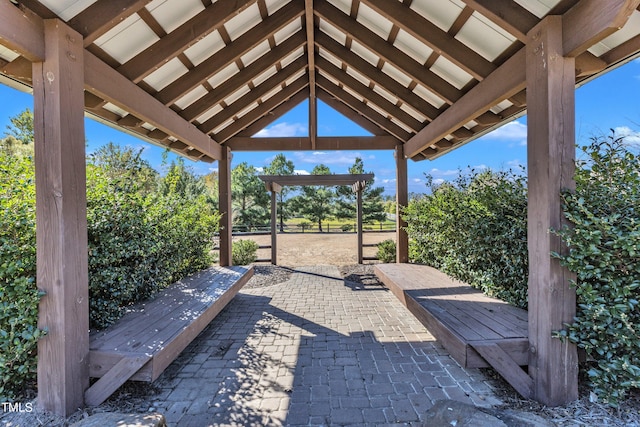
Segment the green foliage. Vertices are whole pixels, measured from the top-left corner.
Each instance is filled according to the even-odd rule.
[[[373,187],[373,181],[366,183],[365,187],[362,192],[362,216],[363,223],[368,224],[376,222],[383,222],[386,218],[385,207],[382,199],[383,187]],[[350,186],[339,186],[336,190],[337,199],[336,208],[336,217],[340,219],[355,219],[357,215],[356,208],[356,195]],[[357,157],[354,163],[347,171],[351,174],[364,174],[373,172],[365,172],[364,168],[364,164],[361,158]]]
[[[13,137],[25,145],[32,144],[34,140],[34,135],[33,112],[28,108],[16,115],[10,118],[11,124],[6,126],[7,130],[4,134],[9,137]]]
[[[302,231],[303,232],[308,229],[311,229],[312,225],[312,223],[308,221],[301,221],[298,225],[299,229],[300,227]]]
[[[257,257],[258,244],[252,240],[239,240],[233,243],[232,248],[232,263],[235,265],[248,265],[256,261]]]
[[[481,289],[486,293],[521,307],[527,307],[527,279],[528,275],[526,210],[527,205],[525,177],[510,171],[496,172],[489,170],[479,172],[471,170],[468,174],[461,173],[453,183],[433,184],[431,177],[427,176],[432,194],[413,199],[404,210],[403,218],[408,222],[407,231],[410,238],[410,257],[413,261],[430,265],[452,276]]]
[[[563,192],[565,216],[573,226],[556,231],[569,247],[568,255],[555,254],[564,266],[577,275],[577,293],[578,311],[574,322],[559,334],[583,348],[592,362],[587,374],[594,391],[602,400],[614,406],[620,402],[631,388],[640,388],[640,309],[639,305],[640,281],[640,160],[622,140],[613,137],[593,139],[590,146],[581,148],[588,158],[579,163],[576,172],[576,192]]]
[[[102,328],[117,320],[125,307],[152,295],[178,279],[210,265],[212,261],[211,252],[213,235],[216,231],[219,218],[204,194],[204,187],[197,184],[197,178],[179,162],[172,165],[166,176],[159,181],[153,192],[148,189],[149,165],[129,149],[124,149],[114,146],[109,148],[107,158],[99,161],[98,165],[90,164],[87,169],[87,205],[89,256],[90,315],[92,327]],[[120,167],[122,157],[127,159],[126,166]],[[114,166],[119,173],[113,173]]]
[[[292,203],[295,211],[314,223],[317,223],[319,231],[322,232],[322,222],[333,215],[334,207],[335,195],[334,191],[327,187],[317,186],[304,186],[301,190],[301,194],[292,199]],[[326,166],[321,164],[315,166],[310,175],[331,175],[330,169]]]
[[[263,181],[259,179],[255,167],[249,165],[245,162],[241,163],[232,170],[231,179],[232,200],[233,208],[233,224],[238,225],[237,229],[241,231],[250,231],[261,226],[267,226],[270,220],[270,197],[265,188]]]
[[[276,194],[277,200],[277,216],[279,220],[279,227],[281,232],[284,232],[284,225],[285,221],[293,217],[294,213],[290,201],[287,197],[295,188],[286,186],[282,188],[281,192]],[[293,175],[295,168],[294,163],[290,160],[288,160],[284,154],[281,153],[276,156],[268,166],[263,169],[266,175]]]
[[[377,251],[376,255],[379,260],[384,263],[391,263],[396,261],[396,246],[395,241],[391,239],[387,239],[377,244]]]
[[[352,231],[354,227],[353,226],[352,224],[344,224],[341,226],[341,230],[344,232],[348,232]]]
[[[30,157],[15,157],[0,152],[0,241],[0,401],[6,401],[12,398],[25,386],[34,379],[37,367],[36,361],[37,339],[45,333],[37,328],[39,294],[35,283],[36,271],[35,228],[35,192],[33,163]]]

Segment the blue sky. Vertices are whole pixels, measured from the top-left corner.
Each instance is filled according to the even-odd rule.
[[[640,59],[637,59],[579,88],[576,92],[576,136],[578,144],[586,144],[592,136],[609,135],[609,129],[615,129],[618,134],[629,134],[628,142],[640,144]],[[429,173],[437,180],[453,179],[459,169],[488,167],[497,169],[526,164],[526,116],[502,127],[491,133],[433,161],[408,162],[409,192],[422,192],[426,191],[424,174]],[[284,152],[294,163],[298,173],[309,173],[316,164],[324,163],[335,173],[345,173],[357,157],[362,157],[366,171],[373,171],[376,176],[376,185],[385,187],[386,194],[395,194],[395,163],[392,151],[369,151],[317,152],[306,151],[302,152]],[[163,149],[94,121],[86,118],[85,129],[89,152],[111,141],[122,145],[144,148],[143,156],[158,170],[162,170],[162,159]],[[365,131],[319,101],[318,112],[318,132],[320,136],[351,136],[368,135]],[[266,136],[305,136],[307,132],[308,114],[307,103],[304,102],[260,133]],[[0,84],[0,135],[4,133],[11,117],[28,107],[33,109],[33,97]],[[235,152],[233,159],[233,166],[245,161],[257,167],[266,166],[277,153],[273,152]],[[185,160],[197,173],[205,174],[218,167],[217,162],[212,164]]]

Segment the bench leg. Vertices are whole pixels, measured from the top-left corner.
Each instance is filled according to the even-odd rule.
[[[95,406],[99,405],[103,402],[150,360],[152,356],[142,355],[141,356],[125,357],[117,363],[102,377],[85,392],[85,403],[89,406]]]
[[[493,368],[520,394],[524,397],[529,399],[533,398],[533,380],[497,343],[478,343],[471,345],[487,362]]]

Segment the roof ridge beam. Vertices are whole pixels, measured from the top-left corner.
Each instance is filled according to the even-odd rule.
[[[190,46],[196,44],[202,38],[215,31],[229,20],[258,0],[237,0],[235,1],[222,1],[214,3],[144,50],[120,66],[117,70],[131,80],[137,83],[185,50]]]
[[[496,66],[469,47],[435,25],[407,6],[400,2],[390,2],[386,0],[362,0],[371,8],[411,35],[473,76],[476,80],[481,80],[493,71]]]
[[[282,8],[243,34],[229,45],[205,60],[187,73],[158,92],[156,97],[166,105],[171,105],[178,99],[212,76],[215,72],[231,64],[271,35],[281,29],[304,13],[304,2],[300,0],[293,0],[291,6]]]

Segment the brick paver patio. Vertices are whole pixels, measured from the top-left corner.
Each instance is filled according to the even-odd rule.
[[[425,413],[436,400],[449,398],[484,406],[499,403],[480,371],[462,369],[442,348],[425,328],[384,288],[372,285],[364,286],[342,280],[336,266],[315,266],[297,269],[288,282],[268,287],[243,290],[166,371],[157,383],[162,392],[156,397],[155,408],[166,416],[169,425],[202,427],[211,425],[266,426],[297,425],[328,426],[351,425],[420,425]]]

